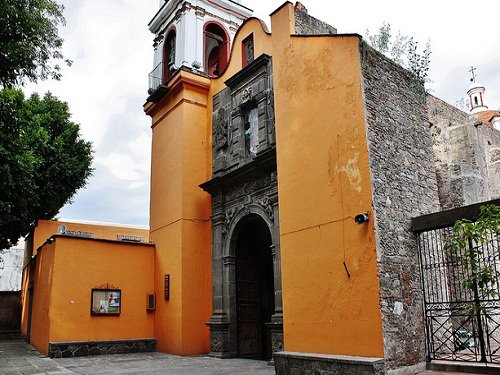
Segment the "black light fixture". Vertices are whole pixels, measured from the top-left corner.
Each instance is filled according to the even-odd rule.
[[[366,222],[368,222],[369,219],[368,212],[364,212],[366,213],[359,214],[355,216],[354,220],[356,224],[362,224]]]

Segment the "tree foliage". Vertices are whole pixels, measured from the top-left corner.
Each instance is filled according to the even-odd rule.
[[[63,40],[58,34],[58,26],[66,23],[63,14],[63,6],[58,4],[53,0],[0,0],[0,87],[12,87],[22,84],[25,79],[35,82],[39,79],[43,80],[48,78],[61,79],[60,66],[55,61],[64,59],[61,51]],[[72,61],[64,60],[69,66]]]
[[[482,298],[497,298],[497,281],[500,274],[496,267],[482,261],[487,256],[483,253],[489,248],[484,245],[500,235],[500,206],[496,205],[484,205],[480,207],[480,212],[477,220],[473,221],[466,219],[457,220],[452,228],[451,234],[447,237],[446,242],[447,247],[455,254],[466,272],[462,280],[462,286],[473,293],[475,293]],[[476,314],[481,307],[476,304],[472,303],[466,307],[471,315]],[[497,241],[496,251],[500,251]]]
[[[62,206],[68,202],[79,188],[83,187],[91,173],[92,152],[90,143],[83,140],[79,134],[79,125],[70,121],[70,115],[67,103],[60,101],[49,93],[42,98],[36,94],[26,99],[21,91],[14,89],[5,89],[0,92],[0,248],[6,248],[16,243],[18,238],[26,234],[36,219],[49,219],[54,217]]]
[[[394,37],[391,31],[391,25],[387,23],[383,23],[376,34],[371,35],[367,29],[366,33],[366,37],[370,45],[377,50],[387,56],[413,73],[417,81],[425,85],[430,82],[428,75],[430,64],[431,46],[429,40],[422,52],[419,51],[418,42],[412,37],[402,35],[400,32]]]

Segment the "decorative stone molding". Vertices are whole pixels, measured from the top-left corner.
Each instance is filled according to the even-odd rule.
[[[274,318],[282,313],[279,240],[278,208],[277,179],[273,98],[272,66],[270,56],[263,55],[225,82],[228,87],[213,96],[212,129],[213,178],[200,186],[212,195],[212,249],[213,315],[209,324],[211,335],[211,356],[222,358],[238,356],[238,322],[236,281],[237,277],[237,240],[241,229],[250,215],[258,216],[265,224],[269,232],[271,243],[270,250],[273,264],[274,310],[273,320],[265,325],[271,334],[272,346],[274,350],[283,350],[283,322]],[[258,152],[252,155],[245,148],[245,116],[249,110],[257,110],[258,122]]]
[[[252,97],[252,88],[251,86],[242,90],[242,103],[245,103],[249,101]]]

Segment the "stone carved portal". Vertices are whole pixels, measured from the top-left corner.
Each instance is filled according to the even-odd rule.
[[[212,277],[213,291],[212,316],[209,325],[211,333],[211,355],[219,358],[238,357],[262,359],[271,359],[272,353],[283,350],[283,331],[277,183],[272,70],[271,57],[262,55],[225,82],[228,87],[214,96],[212,120],[213,168],[212,179],[200,186],[212,195]],[[247,140],[247,119],[251,113],[253,117],[252,143]],[[253,148],[247,147],[250,142]]]
[[[238,357],[271,360],[273,352],[283,350],[281,283],[278,216],[277,193],[277,180],[270,176],[258,179],[249,185],[262,187],[249,195],[239,195],[246,189],[244,184],[234,194],[237,198],[224,210],[216,209],[219,213],[212,215],[213,229],[212,260],[213,298],[213,312],[209,324],[211,332],[211,355],[219,358]]]

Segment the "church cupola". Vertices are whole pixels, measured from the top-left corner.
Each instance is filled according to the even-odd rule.
[[[221,74],[226,68],[233,39],[237,30],[244,20],[252,15],[252,11],[241,4],[241,0],[166,0],[160,2],[160,8],[149,24],[149,30],[155,34],[154,45],[155,50],[154,59],[154,69],[150,75],[150,92],[155,90],[161,85],[167,82],[176,70],[183,66],[203,72],[210,76],[215,77]]]
[[[471,82],[472,82],[470,87],[467,93],[469,97],[470,101],[471,109],[470,107],[470,112],[474,114],[483,111],[488,110],[488,107],[483,103],[485,103],[484,99],[485,87],[477,82],[476,81],[476,77],[475,72],[476,68],[472,67],[470,71],[472,74]]]

